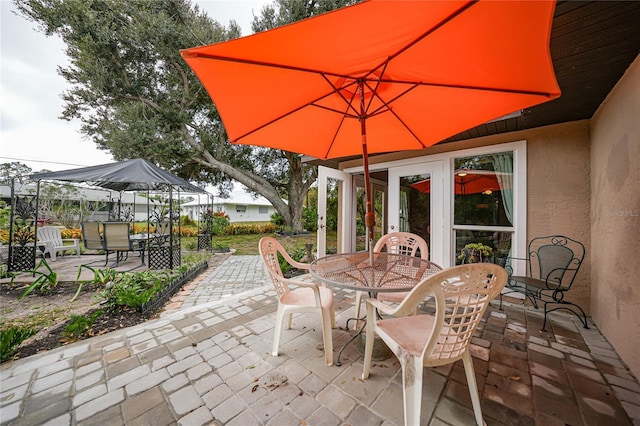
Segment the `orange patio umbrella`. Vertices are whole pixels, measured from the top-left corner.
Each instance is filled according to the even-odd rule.
[[[216,105],[231,142],[276,148],[324,159],[363,154],[367,205],[366,225],[371,249],[374,223],[369,190],[368,154],[425,148],[460,132],[509,113],[554,99],[560,95],[549,52],[549,40],[555,1],[400,1],[370,0],[278,28],[226,42],[183,50],[181,54],[200,80]]]

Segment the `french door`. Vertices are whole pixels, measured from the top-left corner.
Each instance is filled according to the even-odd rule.
[[[352,223],[352,202],[354,195],[352,175],[344,172],[319,165],[318,172],[318,219],[317,242],[317,257],[322,257],[329,253],[338,253],[352,251],[355,239]]]
[[[387,232],[409,232],[420,235],[429,245],[429,259],[444,267],[449,266],[449,256],[444,255],[450,251],[450,240],[445,237],[444,228],[445,199],[444,194],[443,161],[432,161],[418,164],[390,167],[388,171],[388,197]]]

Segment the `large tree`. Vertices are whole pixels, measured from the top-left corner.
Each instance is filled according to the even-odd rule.
[[[304,196],[316,179],[318,169],[301,163],[299,155],[285,151],[229,144],[222,123],[211,99],[179,54],[180,49],[228,40],[240,36],[240,27],[233,21],[225,26],[210,18],[187,0],[13,0],[20,13],[38,24],[47,35],[58,34],[66,44],[70,65],[58,71],[72,86],[62,95],[65,103],[62,118],[67,120],[78,119],[82,121],[82,132],[94,140],[100,148],[110,151],[116,160],[141,157],[160,165],[187,179],[216,185],[222,190],[229,188],[231,181],[238,181],[254,193],[262,195],[270,201],[293,230],[302,230],[302,209]],[[272,5],[266,6],[252,24],[253,31],[262,31],[336,8],[350,2],[342,0],[278,0]]]

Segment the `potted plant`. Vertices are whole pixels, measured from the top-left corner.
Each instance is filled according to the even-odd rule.
[[[465,245],[458,256],[458,259],[462,261],[462,263],[491,263],[493,256],[493,248],[489,246],[485,245],[481,243],[470,243]]]

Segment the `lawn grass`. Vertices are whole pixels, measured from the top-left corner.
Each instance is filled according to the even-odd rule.
[[[284,236],[273,234],[232,235],[222,236],[214,236],[213,241],[214,247],[224,246],[234,250],[236,255],[258,255],[258,243],[261,238],[265,236],[271,236],[276,238],[289,253],[304,249],[306,244],[313,244],[314,250],[317,249],[317,237],[316,233],[309,233],[309,234],[290,236]],[[182,245],[184,246],[190,242],[196,242],[195,237],[182,237]]]

